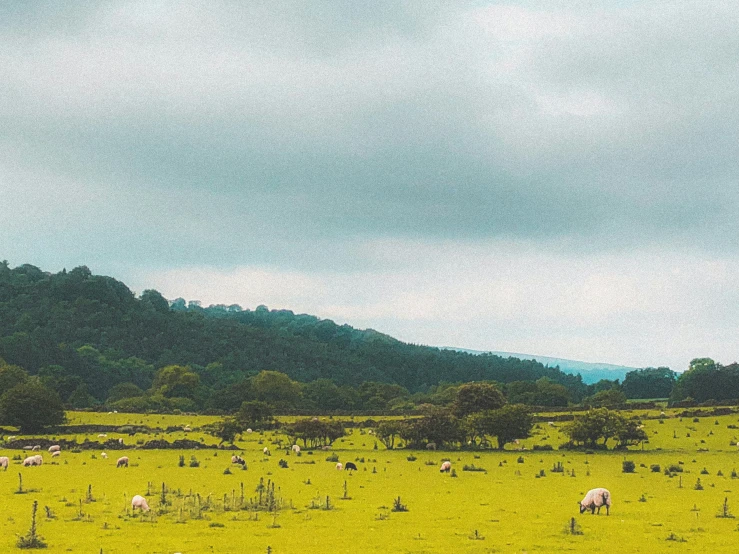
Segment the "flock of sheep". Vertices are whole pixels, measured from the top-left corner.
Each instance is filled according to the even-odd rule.
[[[590,510],[592,514],[599,513],[601,508],[605,506],[608,516],[611,504],[611,494],[606,488],[596,488],[588,491],[584,498],[578,503],[580,513]],[[132,510],[150,511],[146,498],[140,495],[135,495],[131,502]],[[43,458],[39,453],[28,457],[23,460],[22,465],[27,467],[43,465]],[[335,465],[337,470],[344,470],[357,471],[357,466],[352,462],[347,462],[343,464],[339,462]],[[61,452],[61,445],[51,445],[48,450],[52,457],[58,457]],[[128,456],[121,456],[116,463],[117,468],[130,466]],[[450,461],[444,461],[440,468],[440,473],[450,473],[452,466]],[[244,458],[234,454],[231,458],[232,463],[246,466]],[[0,466],[7,470],[10,462],[9,457],[0,457]],[[301,448],[297,445],[292,445],[292,451],[299,454]],[[25,448],[34,451],[41,450],[39,445]],[[267,456],[271,455],[269,450],[266,446],[262,453]],[[107,460],[107,455],[104,451],[101,456]]]

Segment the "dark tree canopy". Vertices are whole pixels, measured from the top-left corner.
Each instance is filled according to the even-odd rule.
[[[0,397],[0,422],[4,425],[8,425],[18,427],[22,433],[36,433],[41,431],[46,427],[63,423],[65,419],[63,405],[58,395],[53,391],[45,387],[35,378],[27,382],[22,383],[7,391]]]

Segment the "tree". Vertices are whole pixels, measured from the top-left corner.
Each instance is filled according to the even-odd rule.
[[[498,444],[498,449],[502,450],[506,444],[517,439],[528,437],[534,422],[533,417],[526,406],[519,404],[517,405],[506,405],[496,410],[487,411],[481,413],[476,426],[481,435],[495,436]]]
[[[157,392],[166,397],[183,397],[192,398],[195,394],[200,382],[198,374],[192,371],[189,366],[173,365],[169,365],[157,371],[152,387]]]
[[[677,377],[675,372],[666,367],[661,367],[657,368],[648,368],[630,371],[626,375],[622,387],[627,398],[649,399],[666,398],[670,396]]]
[[[624,430],[627,426],[628,420],[622,415],[606,408],[597,408],[589,411],[583,415],[576,417],[573,421],[562,428],[563,433],[567,435],[573,443],[580,443],[586,446],[592,447],[596,447],[599,440],[603,440],[602,446],[606,448],[609,440],[614,437],[618,437],[620,433],[624,433]]]
[[[436,408],[423,417],[404,422],[400,430],[400,436],[410,447],[422,447],[430,442],[440,446],[447,445],[451,446],[463,442],[465,435],[460,420],[447,410]]]
[[[268,403],[276,409],[283,410],[289,410],[297,405],[301,397],[301,388],[299,384],[291,379],[285,374],[277,371],[261,371],[259,374],[251,378],[252,387],[258,400]]]
[[[396,438],[400,433],[404,422],[396,420],[383,420],[378,426],[375,433],[388,450],[394,448]]]
[[[461,418],[469,414],[482,411],[498,409],[505,404],[505,398],[500,390],[496,386],[489,383],[469,383],[459,387],[456,398],[452,407],[452,412],[457,418]]]
[[[139,397],[144,395],[144,391],[133,383],[127,382],[120,383],[112,387],[109,391],[107,402],[109,403],[116,402],[123,399]]]
[[[140,301],[144,305],[158,312],[169,312],[169,302],[157,291],[153,289],[146,289],[141,295]]]
[[[626,395],[621,390],[614,388],[600,391],[594,395],[584,400],[587,405],[595,407],[609,407],[618,406],[626,403]]]
[[[0,357],[0,395],[12,388],[27,381],[29,377],[27,372],[18,366],[14,365],[8,364]]]
[[[0,398],[0,423],[18,427],[22,433],[38,433],[48,426],[62,424],[65,420],[65,415],[62,403],[57,393],[46,388],[35,378],[18,385],[5,392]]]
[[[259,401],[244,401],[235,417],[242,427],[259,428],[272,420],[273,414],[271,407],[267,403]]]
[[[236,436],[243,431],[242,425],[234,418],[229,417],[215,423],[211,427],[209,431],[210,434],[219,438],[221,443],[226,442],[233,444]]]

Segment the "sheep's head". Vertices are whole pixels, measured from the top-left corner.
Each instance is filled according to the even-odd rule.
[[[587,508],[580,502],[578,502],[579,509],[579,513],[581,514],[585,512]]]

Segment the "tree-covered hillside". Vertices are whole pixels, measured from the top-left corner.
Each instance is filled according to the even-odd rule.
[[[396,383],[411,392],[426,391],[437,384],[488,380],[500,382],[535,381],[544,377],[553,383],[564,385],[576,401],[587,391],[579,376],[568,375],[537,362],[489,355],[475,355],[404,343],[372,330],[360,330],[308,315],[297,315],[287,310],[270,310],[262,306],[250,311],[235,305],[202,307],[197,303],[177,299],[170,303],[159,292],[149,289],[137,297],[126,285],[110,277],[94,275],[85,266],[53,274],[27,264],[12,268],[5,262],[0,265],[0,358],[43,378],[67,401],[75,392],[104,402],[115,385],[132,384],[144,391],[152,386],[157,370],[167,366],[188,366],[199,378],[201,405],[204,398],[265,370],[282,372],[300,383],[329,379],[334,385],[357,387],[365,382]]]

